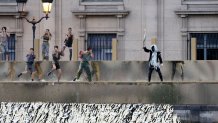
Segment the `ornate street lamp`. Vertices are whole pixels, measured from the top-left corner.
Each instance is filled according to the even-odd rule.
[[[25,11],[24,8],[25,10],[25,5],[27,1],[28,0],[16,0],[18,8],[18,12],[24,12]]]
[[[42,19],[46,18],[46,20],[49,18],[48,15],[51,11],[52,5],[53,0],[42,0],[43,10],[43,11],[45,14],[45,16],[40,18],[37,22],[33,16],[33,19],[31,21],[24,16],[26,14],[24,13],[28,13],[25,11],[25,5],[26,7],[27,0],[16,0],[17,4],[17,10],[19,14],[20,12],[20,17],[23,18],[25,18],[27,21],[28,22],[32,24],[33,36],[33,48],[34,48],[35,32],[36,28],[36,24],[41,22]]]
[[[26,13],[25,15],[26,11],[25,9],[27,8],[25,8],[27,0],[16,0],[17,4],[17,10],[19,14],[20,12],[20,17],[25,17]]]
[[[42,0],[43,7],[43,11],[46,15],[47,17],[48,15],[51,11],[52,5],[53,0]]]

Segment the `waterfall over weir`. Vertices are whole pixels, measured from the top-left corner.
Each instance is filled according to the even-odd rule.
[[[173,109],[171,105],[166,105],[144,104],[82,104],[70,103],[66,104],[62,103],[1,103],[0,116],[0,122],[3,123],[179,123],[178,119],[173,113]]]

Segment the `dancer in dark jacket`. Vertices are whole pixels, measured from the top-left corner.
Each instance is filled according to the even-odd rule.
[[[59,83],[62,73],[60,66],[59,60],[61,59],[61,56],[64,56],[64,49],[63,49],[60,51],[59,52],[58,46],[54,46],[54,50],[52,55],[53,59],[52,64],[52,70],[46,75],[50,76],[52,72],[53,73],[56,69],[58,73],[57,75],[58,81]]]
[[[32,48],[30,48],[30,50],[29,54],[26,55],[27,60],[26,63],[25,71],[24,71],[19,74],[18,75],[18,79],[21,75],[26,74],[29,72],[31,75],[32,77],[32,73],[35,71],[34,66],[34,58],[35,60],[34,49]],[[32,80],[33,82],[33,77]]]
[[[69,51],[69,58],[71,62],[72,58],[72,46],[74,38],[74,35],[72,33],[72,28],[68,28],[68,33],[66,34],[65,45],[63,50],[65,50],[66,47],[68,47]]]
[[[162,59],[161,56],[161,52],[159,52],[156,45],[152,45],[151,48],[152,49],[147,49],[145,45],[145,47],[143,47],[144,51],[150,53],[149,62],[149,69],[148,80],[150,83],[151,77],[153,70],[157,70],[155,71],[158,72],[159,76],[161,81],[163,81],[162,73],[161,72],[160,68],[160,64],[163,65]]]

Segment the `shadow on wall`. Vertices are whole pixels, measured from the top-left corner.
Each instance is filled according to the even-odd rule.
[[[152,90],[148,92],[148,97],[151,102],[151,103],[160,104],[177,104],[182,101],[182,96],[180,92],[179,91],[179,90],[175,85],[171,84],[163,84],[159,85],[160,84],[156,85],[152,85],[155,86],[151,89]]]

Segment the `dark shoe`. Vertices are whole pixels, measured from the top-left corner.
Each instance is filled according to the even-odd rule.
[[[49,76],[51,75],[51,72],[50,72],[46,75]]]
[[[22,74],[21,72],[19,75],[18,73],[18,79]]]
[[[78,78],[74,78],[73,81],[76,81],[77,79]]]

